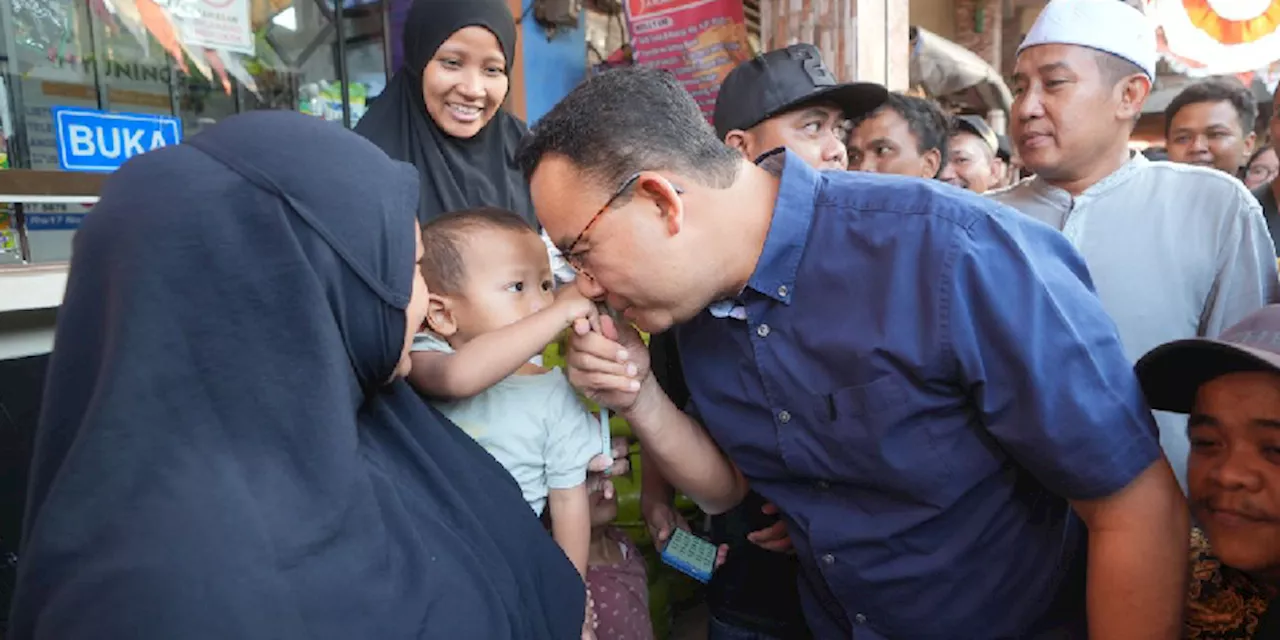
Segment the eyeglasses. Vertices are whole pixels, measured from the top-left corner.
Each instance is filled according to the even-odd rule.
[[[1248,168],[1246,172],[1247,177],[1254,179],[1270,179],[1276,176],[1277,170],[1267,166],[1259,165],[1255,165]]]
[[[575,253],[576,248],[604,214],[611,209],[618,199],[637,182],[642,172],[636,172],[622,182],[605,203],[589,220],[582,230],[568,246],[561,252],[566,261],[579,273],[585,273],[583,258],[590,249]],[[676,194],[683,194],[683,190],[678,187],[671,185]]]
[[[624,180],[605,203],[589,220],[582,230],[568,246],[562,251],[562,255],[571,266],[579,272],[583,272],[583,256],[587,252],[574,253],[575,249],[603,215],[607,211],[611,208],[616,201],[639,179],[641,173],[637,172]]]

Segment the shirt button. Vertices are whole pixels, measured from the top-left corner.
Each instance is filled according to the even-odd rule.
[[[763,338],[768,336],[770,332],[770,327],[766,324],[762,324],[757,327],[757,333],[759,337]]]
[[[788,423],[791,419],[791,414],[785,410],[781,410],[777,415],[779,421],[784,424]]]
[[[866,623],[867,619],[864,614],[859,613],[855,615],[855,622],[861,625]]]
[[[788,294],[788,289],[786,285],[780,285],[777,290],[777,294],[781,297],[785,298]]]
[[[827,554],[822,556],[822,560],[824,564],[831,565],[835,564],[835,559],[833,555]]]

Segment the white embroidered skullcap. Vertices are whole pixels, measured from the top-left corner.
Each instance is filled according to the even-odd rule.
[[[1018,54],[1030,47],[1048,44],[1060,44],[1081,46],[1109,53],[1135,64],[1154,82],[1158,56],[1155,26],[1140,10],[1121,0],[1051,0],[1042,11],[1018,49]]]

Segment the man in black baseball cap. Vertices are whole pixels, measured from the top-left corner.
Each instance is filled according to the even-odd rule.
[[[952,185],[978,193],[982,193],[1000,187],[1001,174],[997,156],[999,145],[997,135],[982,118],[972,115],[959,115],[954,118],[948,145],[948,162],[939,175],[939,179]]]
[[[1189,415],[1187,431],[1191,444],[1186,466],[1188,500],[1199,531],[1192,533],[1192,598],[1188,603],[1184,637],[1280,638],[1280,598],[1275,587],[1280,576],[1280,305],[1270,305],[1252,313],[1215,339],[1186,339],[1160,345],[1142,358],[1135,367],[1151,408]]]
[[[824,63],[817,48],[809,44],[796,44],[785,48],[768,52],[741,64],[728,74],[721,86],[713,115],[713,123],[719,136],[728,144],[753,159],[772,149],[784,146],[801,156],[807,163],[821,169],[847,169],[846,135],[849,120],[871,112],[885,102],[889,93],[883,86],[871,83],[839,83]]]

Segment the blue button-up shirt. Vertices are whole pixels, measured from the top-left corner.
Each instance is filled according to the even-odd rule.
[[[783,510],[804,571],[801,588],[815,638],[1024,638],[1065,631],[1083,638],[1086,532],[1066,500],[1103,498],[1123,488],[1161,456],[1153,420],[1110,321],[1096,297],[1083,261],[1061,234],[1006,207],[940,183],[852,172],[817,172],[788,152],[769,233],[750,283],[735,302],[741,313],[704,313],[675,330],[691,398],[691,409],[759,492]]]

